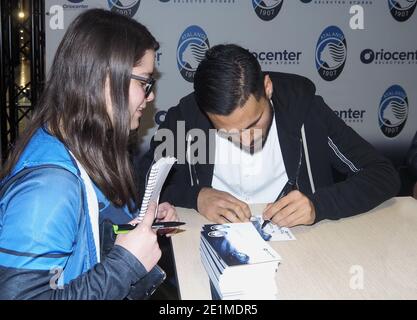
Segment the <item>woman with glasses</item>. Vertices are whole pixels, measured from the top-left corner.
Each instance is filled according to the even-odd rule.
[[[155,266],[161,255],[156,235],[151,227],[157,211],[157,220],[168,221],[177,219],[175,210],[170,204],[151,205],[142,223],[129,233],[117,236],[116,243],[104,259],[100,254],[103,248],[99,223],[104,213],[115,223],[126,223],[135,218],[140,200],[134,180],[128,150],[129,135],[138,128],[140,119],[148,103],[154,99],[152,74],[154,70],[155,52],[160,45],[144,26],[129,18],[107,11],[95,9],[84,12],[69,27],[56,53],[42,97],[30,123],[14,149],[1,174],[0,197],[0,299],[122,299],[128,296],[132,287],[140,287],[140,282]]]

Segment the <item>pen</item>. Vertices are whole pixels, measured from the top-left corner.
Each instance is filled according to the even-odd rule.
[[[303,150],[303,142],[302,138],[300,138],[300,142],[299,157],[298,165],[296,171],[295,178],[292,178],[288,180],[286,184],[283,188],[275,201],[276,202],[291,192],[291,191],[298,190],[298,180],[302,163],[303,155],[302,148]],[[261,226],[261,230],[270,222],[272,221],[268,220],[265,220]]]
[[[264,220],[263,225],[262,223],[261,229],[263,230],[267,224],[271,222],[271,220]]]
[[[182,225],[185,225],[185,222],[157,222],[152,224],[152,229],[158,230],[165,229],[176,228]],[[115,234],[125,234],[132,230],[136,228],[136,225],[126,224],[121,224],[119,225],[113,225],[113,230]]]
[[[285,196],[292,191],[297,190],[297,188],[296,184],[290,181],[288,181],[281,191],[276,200],[274,201],[276,202]],[[263,225],[262,223],[261,229],[263,230],[266,225],[272,221],[270,220],[264,220]]]

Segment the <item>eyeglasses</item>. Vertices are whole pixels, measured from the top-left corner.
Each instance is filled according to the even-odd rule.
[[[155,79],[151,77],[147,78],[135,75],[132,74],[131,77],[132,79],[137,80],[144,84],[143,89],[144,87],[145,94],[145,98],[148,98],[153,89],[153,87],[156,81]]]

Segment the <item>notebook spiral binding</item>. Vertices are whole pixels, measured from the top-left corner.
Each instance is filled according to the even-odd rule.
[[[155,201],[158,206],[159,200],[161,190],[166,179],[172,166],[177,160],[173,157],[164,157],[153,163],[148,171],[146,179],[146,186],[144,195],[141,207],[138,215],[136,219],[140,222],[142,221],[148,209],[149,205],[151,201]],[[156,210],[155,215],[156,219],[157,212]]]
[[[156,184],[159,168],[158,166],[152,166],[149,176],[147,180],[147,183],[144,196],[141,207],[138,217],[139,220],[142,221],[147,211],[151,197],[153,193]]]

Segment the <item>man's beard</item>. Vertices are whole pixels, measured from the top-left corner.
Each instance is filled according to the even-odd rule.
[[[250,146],[246,146],[241,143],[241,140],[240,143],[240,147],[243,151],[252,155],[256,153],[261,151],[266,143],[269,135],[270,130],[272,126],[272,122],[274,118],[272,113],[271,112],[269,124],[267,129],[265,135],[258,139],[253,141]]]

